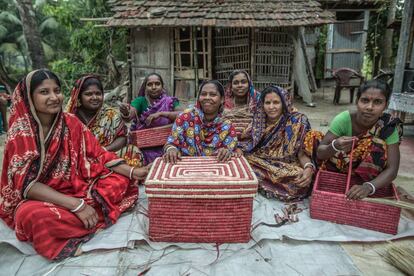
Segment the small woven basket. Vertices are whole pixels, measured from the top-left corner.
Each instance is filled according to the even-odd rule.
[[[153,147],[164,146],[168,138],[171,133],[171,129],[172,125],[170,124],[164,126],[147,129],[132,131],[129,134],[129,142],[134,145],[135,145],[139,148],[146,148]]]
[[[352,176],[352,157],[353,151],[351,151],[349,169],[348,174],[337,173],[324,170],[319,170],[315,182],[310,203],[310,216],[314,219],[329,221],[340,224],[344,224],[372,230],[395,235],[398,231],[401,210],[400,208],[379,203],[375,203],[357,200],[346,200],[346,194],[353,185],[357,185],[363,182],[361,178]],[[386,197],[399,200],[395,185],[391,184],[377,190],[375,194],[371,196],[375,198]]]
[[[148,212],[149,216],[149,236],[152,241],[169,242],[216,243],[244,243],[249,241],[253,208],[253,198],[257,191],[257,179],[245,158],[233,158],[229,162],[218,163],[214,157],[184,157],[176,164],[164,163],[161,157],[155,160],[146,180],[146,192],[149,202]]]
[[[234,127],[236,131],[238,137],[242,136],[241,135],[251,122],[252,120],[248,118],[235,118],[231,120],[232,124]]]

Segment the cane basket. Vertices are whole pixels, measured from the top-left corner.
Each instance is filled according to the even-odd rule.
[[[245,158],[233,158],[228,162],[218,163],[214,157],[184,157],[177,164],[165,163],[160,157],[155,160],[145,182],[149,204],[148,208],[149,218],[149,236],[152,241],[174,242],[211,243],[244,243],[250,241],[250,234],[253,206],[253,198],[257,192],[258,184],[257,179]]]
[[[350,188],[354,185],[362,184],[364,182],[361,178],[351,175],[352,165],[352,151],[351,151],[348,175],[324,170],[319,170],[315,182],[310,203],[310,218],[328,221],[340,224],[344,224],[372,230],[394,235],[397,234],[401,210],[400,208],[379,203],[375,203],[358,200],[346,200],[346,194]],[[375,194],[369,197],[379,198],[384,197],[399,200],[395,186],[392,183],[377,190]]]
[[[167,139],[171,133],[171,129],[172,125],[170,123],[169,125],[158,127],[133,131],[129,132],[129,142],[134,145],[135,145],[139,148],[145,148],[162,146],[166,143]]]

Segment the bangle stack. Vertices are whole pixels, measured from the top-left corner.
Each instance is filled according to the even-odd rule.
[[[337,149],[334,144],[335,144],[336,140],[335,138],[333,141],[332,139],[331,145],[333,149],[337,152],[340,152],[342,150]]]
[[[375,194],[376,190],[376,188],[374,184],[370,182],[364,182],[363,185],[366,184],[370,186],[372,190],[369,194],[370,195],[371,195]]]
[[[73,213],[77,212],[83,208],[85,204],[85,203],[84,199],[80,199],[80,204],[75,208],[71,210],[69,210]]]

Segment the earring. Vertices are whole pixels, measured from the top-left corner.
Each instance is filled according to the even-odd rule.
[[[76,106],[79,107],[81,106],[81,102],[79,101],[78,100]]]

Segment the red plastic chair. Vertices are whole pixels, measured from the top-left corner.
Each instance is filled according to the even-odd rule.
[[[359,87],[364,80],[364,77],[354,70],[350,68],[348,68],[342,67],[344,68],[340,68],[332,70],[332,74],[334,78],[336,83],[334,99],[333,100],[333,104],[339,104],[341,90],[345,88],[345,89],[348,88],[350,92],[350,103],[352,103],[354,98],[354,93],[355,89]],[[351,83],[352,79],[357,79],[358,82],[356,84],[355,82]]]

